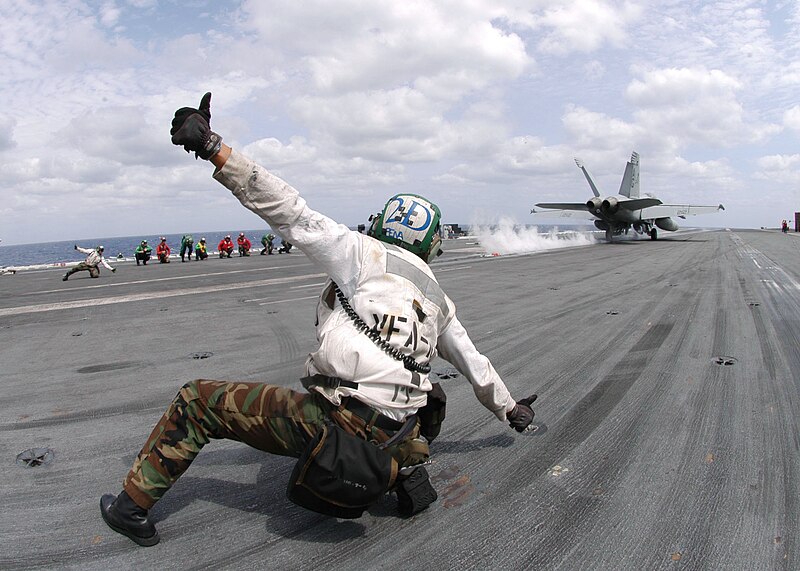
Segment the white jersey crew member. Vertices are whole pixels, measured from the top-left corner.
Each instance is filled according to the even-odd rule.
[[[477,350],[457,317],[454,304],[441,289],[429,265],[414,253],[354,231],[311,209],[294,188],[238,152],[232,150],[223,167],[214,173],[214,178],[227,187],[242,204],[263,219],[285,239],[297,246],[337,284],[356,312],[370,326],[379,327],[383,339],[419,363],[427,363],[438,353],[468,379],[481,403],[502,421],[516,404],[489,360]],[[353,396],[395,420],[401,420],[424,405],[431,385],[427,374],[408,370],[401,361],[393,359],[357,328],[333,294],[333,285],[329,280],[320,298],[317,311],[317,336],[320,346],[307,360],[307,374],[334,377],[358,383],[358,389],[314,387],[334,404],[340,404],[342,396]],[[392,199],[385,210],[388,219],[401,208],[407,217],[411,207],[422,213],[424,199],[406,194]]]

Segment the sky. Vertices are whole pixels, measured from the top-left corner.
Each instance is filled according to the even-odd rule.
[[[604,195],[615,194],[632,150],[641,154],[641,189],[670,204],[724,204],[726,211],[679,221],[682,225],[741,228],[776,227],[800,210],[800,3],[751,1],[475,0],[369,0],[203,1],[139,0],[91,1],[0,0],[0,239],[9,244],[196,231],[255,229],[266,226],[211,177],[214,167],[170,144],[169,127],[176,108],[197,105],[204,92],[212,91],[211,126],[227,143],[295,186],[314,208],[351,227],[363,222],[397,192],[419,193],[440,205],[445,223],[488,224],[504,218],[526,225],[535,202],[582,201],[593,196],[573,158],[581,158]]]

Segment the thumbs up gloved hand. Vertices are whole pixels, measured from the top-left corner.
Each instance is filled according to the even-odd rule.
[[[221,147],[222,137],[210,129],[210,121],[211,117],[210,108],[211,93],[207,92],[203,97],[198,108],[184,107],[177,110],[172,121],[171,138],[173,144],[183,146],[187,152],[195,152],[196,156],[208,160],[218,153]]]
[[[510,423],[510,427],[521,433],[529,426],[534,417],[534,412],[531,407],[531,405],[536,399],[538,395],[534,394],[524,399],[518,401],[513,409],[507,413],[507,419]]]

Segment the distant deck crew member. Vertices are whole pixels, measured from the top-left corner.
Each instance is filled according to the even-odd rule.
[[[239,257],[246,256],[250,256],[251,244],[250,240],[245,236],[244,232],[241,232],[237,238],[238,251]]]
[[[202,237],[200,241],[195,245],[195,252],[196,260],[204,260],[208,258],[207,246],[205,237]]]
[[[185,262],[184,256],[187,255],[190,262],[192,258],[192,254],[194,247],[194,240],[192,234],[186,234],[182,236],[181,243],[180,257],[182,262]]]
[[[272,255],[273,253],[275,235],[271,233],[267,233],[262,236],[261,241],[263,248],[260,253],[260,255]]]
[[[87,255],[85,261],[81,262],[66,272],[62,278],[63,281],[67,281],[70,276],[79,271],[88,271],[91,278],[98,278],[100,274],[99,265],[101,264],[113,273],[117,270],[111,266],[106,260],[103,255],[104,247],[100,245],[93,249],[86,249],[74,244],[74,249],[82,253]]]
[[[135,256],[137,267],[141,263],[145,265],[147,264],[151,257],[152,249],[148,244],[147,240],[142,240],[140,244],[136,247],[135,252]]]
[[[169,263],[170,261],[169,257],[171,252],[170,248],[166,241],[166,237],[160,237],[160,242],[157,246],[156,250],[156,254],[158,258],[160,263]]]
[[[234,249],[234,245],[230,235],[226,235],[218,244],[218,253],[220,258],[225,258],[223,257],[231,258],[231,255]]]

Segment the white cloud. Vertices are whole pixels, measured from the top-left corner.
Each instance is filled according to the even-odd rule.
[[[795,154],[791,155],[775,155],[760,157],[757,162],[760,167],[765,170],[778,171],[798,167],[800,167],[800,154]]]
[[[629,2],[610,2],[591,0],[563,0],[548,3],[548,7],[535,17],[534,29],[546,30],[544,36],[537,43],[537,48],[543,52],[564,56],[573,52],[589,53],[596,50],[606,43],[616,47],[622,46],[627,38],[628,29],[640,16],[642,9],[636,4]]]
[[[784,112],[783,117],[783,124],[787,127],[796,131],[800,131],[800,105],[796,105]]]
[[[400,3],[384,0],[366,3],[351,1],[332,4],[319,0],[284,4],[276,12],[275,6],[259,2],[245,2],[243,23],[271,44],[284,45],[296,51],[311,81],[310,87],[320,93],[335,95],[349,92],[388,89],[409,85],[432,97],[453,100],[470,90],[482,88],[487,82],[517,77],[530,62],[520,37],[495,26],[492,21],[506,13],[493,2],[464,3],[413,1]]]
[[[568,131],[578,147],[595,150],[600,149],[611,149],[635,146],[642,136],[642,131],[641,127],[607,115],[603,113],[595,112],[582,107],[576,107],[569,105],[562,118],[564,128]]]
[[[107,2],[101,6],[99,13],[99,19],[103,26],[108,27],[112,27],[116,25],[120,17],[121,11],[114,2]]]
[[[745,141],[762,141],[780,130],[779,126],[762,122],[748,117],[743,105],[736,97],[743,85],[734,77],[720,70],[708,70],[701,68],[669,68],[652,70],[644,73],[642,79],[633,79],[626,91],[626,97],[637,109],[634,114],[639,125],[648,132],[672,142],[670,146],[676,150],[695,142],[722,148],[734,146]]]
[[[316,150],[313,146],[309,146],[303,137],[293,137],[288,145],[284,145],[274,138],[260,139],[244,147],[242,151],[258,163],[267,165],[269,169],[294,164],[307,164],[313,162],[316,156]]]
[[[16,125],[16,121],[14,118],[7,116],[0,116],[0,152],[12,149],[17,146],[14,137],[14,130]]]

